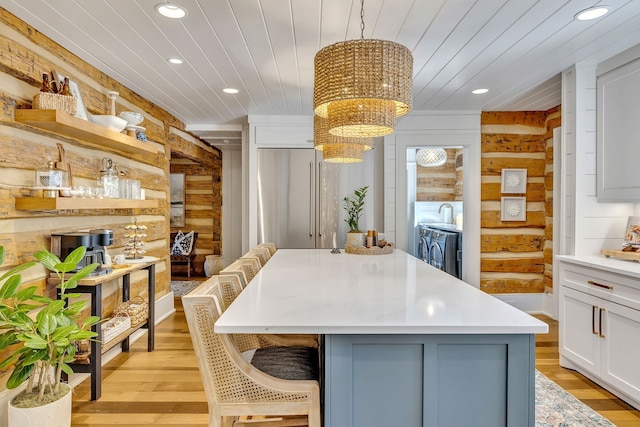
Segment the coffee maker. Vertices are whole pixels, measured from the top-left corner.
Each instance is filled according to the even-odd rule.
[[[74,250],[81,246],[86,246],[86,252],[84,258],[77,264],[76,269],[72,272],[76,272],[84,267],[93,263],[101,264],[91,274],[92,276],[106,274],[112,272],[112,268],[105,268],[101,267],[105,264],[105,247],[113,244],[113,231],[109,229],[92,229],[87,232],[83,231],[55,234],[51,234],[51,252],[63,260]]]

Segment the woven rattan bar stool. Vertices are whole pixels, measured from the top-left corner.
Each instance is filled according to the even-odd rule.
[[[228,266],[221,270],[219,274],[234,274],[241,278],[241,284],[243,288],[252,280],[261,268],[261,264],[259,260],[255,258],[239,258]]]
[[[269,250],[270,254],[270,256],[273,256],[275,253],[277,249],[275,244],[273,243],[262,243],[255,246],[258,248],[266,248]]]
[[[256,247],[256,248],[251,249],[240,258],[257,258],[260,262],[262,268],[265,265],[271,257],[269,249],[265,248],[260,248]]]
[[[209,427],[231,427],[240,416],[254,415],[273,416],[306,416],[310,427],[320,427],[320,389],[317,379],[282,379],[266,373],[268,366],[260,369],[245,360],[231,335],[215,333],[213,325],[221,314],[226,298],[219,279],[212,277],[182,299],[185,312],[209,407]],[[308,374],[302,368],[297,375],[303,377]]]

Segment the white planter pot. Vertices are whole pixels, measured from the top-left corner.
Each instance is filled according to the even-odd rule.
[[[70,392],[71,388],[63,384],[70,390],[59,400],[45,405],[33,408],[16,408],[10,402],[8,406],[8,427],[71,427],[72,392]]]
[[[364,233],[360,232],[348,232],[347,235],[347,239],[346,246],[363,246],[364,244]]]

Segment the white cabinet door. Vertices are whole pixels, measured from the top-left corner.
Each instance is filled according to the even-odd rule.
[[[562,321],[560,325],[560,342],[562,354],[577,365],[597,375],[600,369],[601,347],[601,339],[599,335],[599,312],[603,300],[563,286],[560,297],[560,317]]]
[[[600,374],[602,378],[633,398],[640,399],[640,369],[638,365],[638,356],[640,352],[640,312],[614,303],[608,303],[605,307],[606,313],[602,332],[605,336],[602,342],[602,365]]]

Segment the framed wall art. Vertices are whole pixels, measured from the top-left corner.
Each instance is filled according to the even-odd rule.
[[[628,219],[625,236],[624,242],[625,246],[631,246],[636,248],[640,247],[640,217],[630,216]]]
[[[526,193],[527,177],[527,169],[502,169],[501,174],[501,192],[503,193],[522,194]]]
[[[526,197],[501,197],[501,221],[526,221]]]

